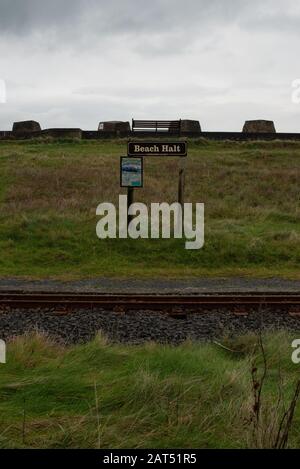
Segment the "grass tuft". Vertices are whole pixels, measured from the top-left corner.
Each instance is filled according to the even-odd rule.
[[[8,344],[8,362],[0,368],[0,448],[137,448],[141,447],[176,448],[226,448],[271,447],[284,404],[287,408],[294,391],[294,383],[298,379],[299,369],[291,360],[293,335],[282,332],[263,336],[265,355],[268,366],[262,394],[261,418],[259,428],[253,434],[253,396],[251,372],[254,363],[260,377],[264,364],[264,357],[261,352],[258,337],[251,335],[221,341],[230,351],[216,344],[203,344],[188,342],[177,347],[152,343],[136,346],[111,344],[101,334],[88,344],[69,347],[54,344],[50,339],[38,333],[16,338]],[[297,404],[288,440],[288,447],[299,447],[300,439],[299,425],[300,409]],[[279,390],[283,398],[277,407]]]

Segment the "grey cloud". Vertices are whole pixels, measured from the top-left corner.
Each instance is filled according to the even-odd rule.
[[[16,35],[32,32],[37,29],[42,31],[45,27],[50,28],[70,22],[79,20],[82,9],[84,5],[84,0],[75,0],[69,1],[53,0],[49,1],[39,0],[0,0],[0,22],[1,34],[6,33],[10,33]]]
[[[282,128],[291,131],[297,127],[295,116],[300,116],[300,107],[290,104],[290,83],[300,75],[297,59],[300,8],[297,0],[192,0],[0,0],[0,78],[7,80],[8,102],[0,107],[0,127],[9,129],[13,120],[34,118],[42,123],[43,127],[58,126],[79,126],[83,128],[95,128],[100,120],[127,119],[133,117],[164,118],[192,117],[201,119],[203,128],[213,130],[240,130],[244,119],[258,116],[273,118],[280,129],[280,115],[283,121]]]
[[[283,0],[253,0],[249,2],[242,0],[166,0],[63,0],[0,0],[0,35],[3,39],[8,36],[28,38],[28,40],[38,32],[41,36],[40,40],[49,50],[69,45],[77,54],[80,49],[92,48],[101,41],[105,47],[109,47],[110,37],[118,37],[122,41],[128,41],[129,47],[140,55],[178,55],[186,52],[200,37],[204,47],[209,47],[216,39],[218,28],[226,28],[230,25],[235,25],[245,30],[255,30],[265,28],[272,31],[284,28],[288,31],[299,29],[299,17],[291,12],[282,10]]]
[[[173,97],[177,95],[181,97],[193,96],[198,96],[202,94],[209,95],[214,95],[223,94],[230,91],[228,87],[203,86],[194,84],[187,84],[177,85],[170,83],[169,84],[157,86],[150,85],[146,87],[144,86],[104,86],[84,87],[74,90],[72,94],[86,96],[112,96],[120,98],[138,99],[152,97]]]
[[[73,29],[74,35],[84,30],[88,34],[94,32],[116,34],[137,34],[143,32],[155,32],[166,33],[186,28],[186,34],[192,28],[197,27],[201,28],[211,24],[215,25],[219,22],[229,22],[240,21],[244,14],[252,16],[256,6],[262,3],[257,0],[252,0],[251,4],[242,0],[209,0],[184,0],[149,0],[53,0],[49,1],[39,0],[0,0],[0,23],[1,33],[8,32],[17,35],[52,28],[59,30],[63,33],[64,28]]]

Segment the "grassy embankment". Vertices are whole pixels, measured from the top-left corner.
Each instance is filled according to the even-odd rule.
[[[291,362],[291,342],[295,337],[280,333],[263,338],[267,362],[267,374],[262,393],[260,424],[254,428],[251,422],[253,415],[253,398],[251,371],[253,364],[258,365],[258,376],[262,375],[263,361],[261,352],[257,345],[257,338],[251,336],[222,342],[233,351],[228,351],[215,344],[198,344],[187,343],[177,347],[150,344],[139,346],[111,345],[99,335],[92,343],[65,348],[54,344],[40,336],[17,338],[8,345],[7,365],[0,365],[0,447],[5,448],[108,448],[148,447],[171,448],[226,448],[271,447],[274,443],[284,403],[289,403],[299,376],[299,367]],[[289,438],[289,447],[300,447],[300,408],[298,404]]]
[[[300,143],[282,142],[217,143],[198,140],[190,143],[186,179],[186,201],[206,203],[206,245],[201,251],[186,251],[182,240],[99,240],[95,233],[97,218],[95,214],[97,205],[104,201],[116,202],[119,194],[125,192],[119,188],[119,156],[126,154],[126,141],[87,142],[0,142],[0,195],[1,199],[0,218],[0,276],[53,277],[66,279],[99,276],[163,276],[174,277],[231,275],[282,276],[299,279],[300,247]],[[178,161],[172,158],[158,159],[146,158],[144,189],[137,191],[137,200],[148,202],[172,202],[176,200]]]

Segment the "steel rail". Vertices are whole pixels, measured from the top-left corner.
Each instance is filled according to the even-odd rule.
[[[207,294],[191,295],[172,294],[168,295],[154,294],[112,294],[61,292],[6,292],[2,291],[0,294],[0,307],[20,308],[43,307],[55,307],[59,306],[72,308],[87,307],[112,308],[135,309],[158,309],[160,310],[176,308],[198,310],[196,309],[223,307],[260,306],[281,307],[286,306],[299,307],[300,314],[300,293],[231,293],[211,293]]]

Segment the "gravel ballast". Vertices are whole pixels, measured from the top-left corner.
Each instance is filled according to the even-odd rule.
[[[20,310],[22,309],[7,310],[0,312],[0,339],[6,340],[34,331],[45,333],[55,340],[69,344],[89,342],[100,330],[110,341],[137,344],[149,341],[162,343],[179,344],[186,340],[201,341],[209,341],[226,336],[242,335],[249,332],[256,332],[268,330],[286,330],[300,333],[300,316],[291,316],[282,309],[277,309],[258,311],[252,311],[246,316],[239,316],[223,309],[188,314],[186,318],[174,318],[162,313],[149,311],[133,311],[125,314],[99,309],[89,310],[81,309],[69,314],[61,314],[61,311],[50,309]]]

